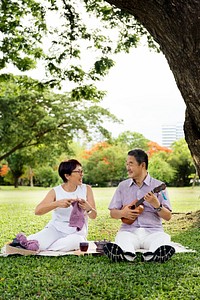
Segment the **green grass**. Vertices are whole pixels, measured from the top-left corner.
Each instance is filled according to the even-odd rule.
[[[90,299],[116,299],[157,300],[200,299],[200,288],[199,284],[200,268],[200,244],[199,240],[200,220],[200,188],[168,188],[174,213],[172,219],[168,222],[164,222],[165,231],[171,234],[173,240],[196,250],[196,253],[182,253],[174,255],[166,264],[152,263],[142,263],[139,256],[134,263],[112,263],[104,256],[92,257],[94,256],[80,257],[73,256],[61,257],[17,256],[0,257],[0,300],[7,300],[14,299],[18,300],[37,299],[45,300]],[[18,232],[22,231],[29,234],[41,229],[51,217],[50,213],[43,216],[34,216],[34,208],[50,189],[21,187],[17,189],[9,187],[0,187],[0,247],[13,238]],[[120,221],[111,219],[107,207],[116,188],[93,188],[98,212],[98,219],[89,221],[89,233],[88,240],[113,239],[120,225]]]

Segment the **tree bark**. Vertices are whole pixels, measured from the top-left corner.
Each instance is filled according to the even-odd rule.
[[[29,167],[29,174],[30,186],[33,187],[34,186],[33,181],[33,171],[31,167]]]
[[[177,85],[180,91],[186,105],[186,112],[184,126],[185,138],[189,148],[198,172],[199,177],[200,175],[200,84],[199,80],[200,76],[200,65],[199,61],[200,53],[200,0],[107,0],[108,3],[126,11],[135,17],[149,32],[160,46],[160,48],[167,60],[170,68],[174,76]]]
[[[19,179],[16,175],[14,178],[14,187],[17,188],[18,188],[19,184],[18,179],[19,181]]]

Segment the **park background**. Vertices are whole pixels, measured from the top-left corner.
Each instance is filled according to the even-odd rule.
[[[173,240],[197,251],[177,254],[165,264],[143,264],[139,256],[135,264],[112,264],[104,257],[46,257],[22,256],[0,257],[0,300],[19,299],[126,299],[199,299],[199,277],[200,273],[199,252],[199,182],[185,139],[176,142],[168,149],[162,147],[155,136],[162,122],[174,121],[181,112],[181,122],[184,117],[184,105],[177,89],[175,98],[171,95],[174,88],[174,80],[170,74],[173,90],[160,68],[161,60],[156,66],[153,62],[147,75],[147,55],[146,48],[140,63],[138,57],[133,65],[122,56],[120,69],[113,69],[114,75],[118,73],[123,77],[112,77],[111,81],[117,94],[113,97],[95,88],[88,79],[93,79],[100,88],[108,87],[100,82],[114,64],[112,60],[97,54],[98,60],[88,72],[77,64],[73,64],[80,54],[74,38],[81,39],[84,27],[75,22],[69,31],[60,35],[64,50],[62,54],[58,48],[44,57],[40,47],[41,35],[45,32],[44,16],[39,4],[33,1],[4,1],[2,7],[1,37],[4,42],[1,48],[5,55],[1,56],[0,95],[1,126],[0,171],[0,228],[1,232],[0,241],[1,246],[13,239],[18,232],[22,231],[28,234],[41,229],[50,218],[49,214],[39,218],[34,215],[34,208],[52,186],[60,183],[57,172],[60,160],[76,157],[83,163],[85,181],[93,186],[98,212],[98,219],[90,223],[89,239],[113,239],[120,223],[109,218],[107,207],[118,182],[126,178],[125,161],[128,150],[139,146],[148,152],[150,160],[149,173],[167,183],[174,212],[172,220],[164,224],[165,230],[171,234]],[[122,24],[123,36],[118,46],[126,52],[137,45],[139,40],[134,34],[128,34]],[[64,94],[56,86],[55,81],[66,75],[74,84],[73,89]],[[30,69],[35,68],[38,63],[41,67],[45,60],[51,70],[46,82],[37,75],[42,75],[41,68],[32,78]],[[96,44],[106,55],[110,51],[104,36],[94,35]],[[138,35],[148,35],[146,31],[130,20],[131,27],[135,28]],[[71,64],[64,70],[62,62],[67,57]],[[148,43],[153,50],[158,50],[149,35]],[[157,102],[154,102],[156,94],[161,86],[162,77],[162,96],[158,95]],[[118,119],[128,120],[130,115],[130,120],[123,128]],[[169,75],[170,71],[162,54],[158,54],[160,59],[164,59]],[[104,129],[104,125],[115,135],[110,135]],[[114,18],[110,20],[117,26],[117,22]],[[125,67],[125,73],[121,72],[121,66]],[[91,56],[85,60],[90,63]],[[90,27],[94,25],[92,17]],[[132,72],[127,74],[129,66]],[[145,101],[140,97],[145,94]],[[103,101],[105,110],[100,105]],[[125,107],[125,115],[121,114]],[[138,62],[139,70],[135,68]],[[64,86],[69,86],[64,80]],[[151,86],[153,94],[149,91]],[[53,18],[53,24],[57,25]],[[152,56],[158,55],[153,52]]]
[[[63,256],[57,257],[25,256],[15,255],[4,257],[0,256],[0,300],[7,300],[13,299],[18,300],[33,299],[50,300],[59,299],[63,300],[74,299],[119,299],[156,300],[199,299],[200,289],[199,285],[200,267],[199,233],[200,223],[200,203],[199,199],[200,187],[182,187],[176,188],[168,187],[173,209],[173,215],[171,220],[163,224],[165,231],[171,235],[173,241],[195,250],[195,252],[177,253],[167,262],[163,264],[157,263],[143,263],[139,254],[133,263],[111,263],[106,256]],[[42,229],[51,217],[50,213],[39,217],[34,215],[34,209],[50,188],[34,187],[20,187],[16,189],[12,186],[1,186],[0,193],[0,210],[1,214],[0,223],[0,247],[13,239],[18,232],[29,234]],[[112,240],[120,225],[120,221],[111,219],[107,208],[116,187],[97,188],[93,187],[98,214],[97,220],[90,220],[88,240]]]

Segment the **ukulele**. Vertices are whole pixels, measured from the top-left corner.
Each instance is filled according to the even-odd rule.
[[[141,204],[145,201],[144,197],[143,197],[139,200],[137,200],[137,199],[133,201],[129,204],[123,207],[122,209],[127,206],[131,209],[136,211],[139,215],[140,214],[142,213],[144,209],[144,205]],[[157,187],[156,187],[150,192],[154,193],[157,193],[165,189],[167,184],[163,183]],[[123,217],[121,219],[122,222],[126,224],[130,225],[135,221],[138,216],[135,216],[134,219],[130,219]]]

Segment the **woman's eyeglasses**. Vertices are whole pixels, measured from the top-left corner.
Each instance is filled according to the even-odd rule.
[[[74,170],[76,171],[72,171],[72,173],[76,173],[83,174],[85,172],[82,170]]]

